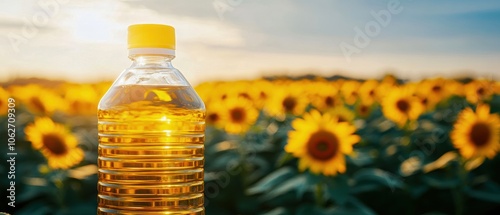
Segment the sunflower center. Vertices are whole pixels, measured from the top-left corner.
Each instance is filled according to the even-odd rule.
[[[428,100],[427,98],[423,98],[422,100],[421,98],[421,102],[425,107],[427,105],[429,101]]]
[[[369,92],[369,96],[373,96],[372,97],[375,95],[375,91],[374,90],[370,90]]]
[[[30,100],[31,104],[38,110],[41,112],[45,112],[46,110],[46,109],[41,100],[37,97],[32,97]]]
[[[400,100],[398,101],[397,101],[396,105],[398,109],[402,112],[408,112],[409,108],[410,110],[410,105],[408,101],[404,100]]]
[[[251,98],[249,94],[247,93],[240,93],[239,96],[243,98],[251,100]]]
[[[260,98],[265,99],[267,98],[267,94],[265,92],[261,91],[259,95],[260,95]]]
[[[470,139],[472,143],[476,146],[482,146],[486,145],[489,142],[491,134],[491,131],[488,125],[484,123],[477,123],[472,126],[470,134]]]
[[[334,99],[330,96],[327,96],[325,99],[325,104],[329,107],[333,107],[335,103]]]
[[[209,122],[213,123],[217,122],[220,118],[218,114],[216,113],[212,113],[207,116],[209,117],[207,117]]]
[[[282,105],[284,108],[286,112],[292,112],[296,106],[297,104],[297,102],[295,98],[288,96],[290,97],[287,97],[283,100]]]
[[[246,113],[244,109],[239,107],[235,108],[233,108],[230,112],[231,121],[236,123],[240,123],[244,121],[246,116]]]
[[[436,93],[439,93],[442,89],[442,87],[437,85],[433,87],[432,86],[432,91]]]
[[[359,111],[360,109],[360,113],[362,114],[366,114],[368,111],[369,110],[368,106],[364,105],[361,105]]]
[[[326,161],[331,159],[336,156],[339,149],[339,141],[336,135],[330,132],[324,131],[319,131],[313,134],[312,134],[307,143],[307,147],[308,153],[314,159],[322,161]]]
[[[478,95],[482,95],[486,92],[485,91],[483,87],[479,87],[476,92]]]
[[[62,155],[66,153],[68,150],[66,145],[64,141],[59,135],[53,134],[46,134],[48,135],[44,135],[42,139],[44,147],[46,148],[54,154],[58,155]]]

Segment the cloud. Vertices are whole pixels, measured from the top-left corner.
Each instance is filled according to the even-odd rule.
[[[265,73],[259,71],[286,71],[291,74],[308,69],[313,69],[325,74],[331,74],[334,69],[345,71],[349,74],[365,77],[379,75],[389,68],[401,71],[402,76],[417,77],[411,73],[430,74],[440,70],[450,75],[452,71],[464,69],[477,70],[483,75],[495,73],[499,65],[497,60],[500,55],[500,25],[500,4],[489,0],[478,2],[467,1],[459,2],[448,0],[433,3],[431,8],[428,1],[417,1],[401,0],[404,10],[401,14],[393,16],[390,24],[381,31],[362,52],[354,57],[352,63],[346,62],[338,46],[341,41],[352,43],[355,34],[354,27],[363,28],[367,22],[374,20],[370,12],[386,9],[388,1],[341,1],[319,0],[315,2],[278,0],[274,1],[256,0],[201,0],[179,1],[167,0],[123,1],[75,0],[61,6],[60,10],[38,34],[21,45],[19,52],[14,52],[6,36],[10,32],[20,32],[24,24],[22,19],[31,17],[41,9],[35,0],[0,5],[0,32],[0,40],[2,63],[0,79],[6,79],[15,74],[30,76],[44,76],[82,81],[113,79],[129,64],[126,48],[126,31],[128,25],[136,23],[164,23],[173,25],[177,30],[178,54],[174,62],[189,79],[196,83],[208,79],[224,78],[228,79],[257,77]],[[234,2],[223,14],[223,19],[219,16],[221,12],[213,3]]]

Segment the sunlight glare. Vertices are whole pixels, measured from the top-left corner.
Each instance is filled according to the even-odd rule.
[[[70,21],[72,29],[72,34],[74,38],[78,41],[87,42],[98,42],[100,43],[113,42],[114,36],[114,32],[119,26],[99,11],[94,11],[87,9],[79,9],[74,11],[72,15],[72,20]]]

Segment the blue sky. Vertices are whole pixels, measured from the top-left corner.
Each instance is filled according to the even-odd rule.
[[[177,29],[178,55],[174,63],[194,84],[205,80],[254,78],[263,75],[298,75],[308,71],[323,75],[349,75],[361,78],[379,77],[389,70],[403,78],[418,79],[436,75],[455,76],[466,74],[488,78],[499,78],[500,58],[500,1],[406,0],[349,1],[331,0],[304,1],[227,0],[153,1],[101,1],[95,0],[85,1],[27,0],[0,3],[0,54],[1,59],[0,82],[19,77],[44,77],[86,82],[115,78],[129,63],[126,50],[126,29],[128,25],[138,23],[158,23],[171,24]],[[346,59],[340,47],[341,42],[353,45],[357,28],[364,30],[366,25],[377,21],[371,14],[389,10],[388,4],[397,4],[401,12],[392,14],[387,26],[381,26],[376,34],[369,37],[370,42]],[[36,27],[37,32],[16,45],[11,42],[13,35],[22,35],[23,28],[40,14],[45,12],[48,22]]]

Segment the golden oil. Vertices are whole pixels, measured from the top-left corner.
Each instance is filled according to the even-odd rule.
[[[98,112],[98,130],[99,134],[98,163],[99,168],[98,177],[98,214],[188,214],[197,215],[204,214],[203,201],[203,194],[204,186],[203,181],[205,113],[204,105],[190,86],[122,85],[112,87],[101,101]]]

